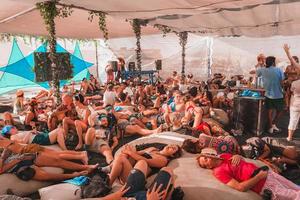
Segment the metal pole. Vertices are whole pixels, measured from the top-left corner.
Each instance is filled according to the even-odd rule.
[[[99,41],[95,40],[95,45],[96,59],[96,65],[97,77],[100,81],[99,70],[98,55],[98,42]]]
[[[213,48],[212,50],[213,42],[213,38],[208,38],[207,41],[208,52],[207,65],[207,71],[208,79],[210,79],[212,74],[212,58]]]

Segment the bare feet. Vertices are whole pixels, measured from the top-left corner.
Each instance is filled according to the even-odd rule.
[[[79,151],[78,150],[82,149],[83,144],[81,143],[77,143],[79,144],[75,147],[75,150]]]
[[[90,173],[96,169],[99,165],[100,164],[97,164],[93,165],[86,165],[87,167],[87,171]]]
[[[87,151],[83,151],[82,154],[82,160],[81,160],[84,165],[88,165],[88,156]]]
[[[161,125],[153,132],[156,133],[161,133],[163,130],[163,126]]]
[[[86,170],[84,171],[76,172],[72,173],[74,176],[75,177],[88,175],[90,173]]]

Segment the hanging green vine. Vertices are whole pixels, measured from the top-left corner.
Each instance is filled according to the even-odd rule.
[[[182,69],[181,73],[183,77],[185,74],[185,53],[186,47],[188,36],[188,32],[186,31],[182,32],[177,33],[178,37],[179,35],[179,41],[180,45],[182,48]]]
[[[9,42],[13,40],[13,35],[8,33],[0,33],[0,42]]]
[[[59,90],[59,72],[58,67],[61,64],[57,63],[56,52],[56,45],[57,41],[56,40],[55,19],[56,17],[60,17],[64,18],[70,16],[73,11],[70,6],[61,6],[57,9],[56,2],[57,1],[47,1],[45,2],[41,2],[36,4],[37,8],[38,8],[43,19],[48,33],[48,37],[47,39],[49,43],[49,51],[50,53],[49,58],[51,62],[51,69],[53,81],[53,85],[55,89],[55,95],[57,99],[57,103],[59,104],[61,102]]]
[[[141,53],[141,46],[140,42],[141,36],[141,28],[142,26],[146,26],[148,24],[148,20],[138,19],[134,19],[131,21],[130,22],[136,38],[136,53],[137,67],[141,72],[141,67],[142,63],[141,58],[142,58]]]
[[[22,40],[26,42],[24,43],[27,44],[31,43],[27,41],[26,40],[30,39],[29,40],[29,41],[32,40],[36,42],[43,43],[47,41],[47,37],[45,36],[26,35],[20,34],[1,33],[0,33],[0,42],[9,42],[13,41],[13,38],[17,38],[17,40]],[[94,41],[94,39],[77,39],[62,37],[61,37],[57,39],[59,39],[69,41],[70,43],[74,43],[78,42],[83,45],[84,45],[89,42]]]
[[[165,25],[157,24],[155,24],[154,27],[161,31],[162,31],[163,35],[163,37],[166,37],[166,34],[170,33],[171,31],[172,33],[172,29],[169,27]]]
[[[109,40],[108,39],[108,31],[106,23],[106,14],[103,12],[99,11],[95,12],[97,11],[90,11],[89,14],[88,20],[92,22],[95,16],[98,17],[98,23],[100,31],[102,31],[105,41]]]

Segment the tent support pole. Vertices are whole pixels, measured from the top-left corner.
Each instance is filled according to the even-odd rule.
[[[36,6],[32,7],[24,11],[18,13],[12,16],[6,18],[0,21],[0,24],[6,23],[15,19],[22,16],[35,10],[36,10]]]
[[[208,50],[207,66],[207,74],[209,80],[211,78],[212,70],[212,54],[213,38],[208,38],[207,42]]]
[[[95,54],[96,61],[96,65],[97,77],[100,81],[99,70],[99,64],[98,60],[99,62],[98,55],[98,42],[96,39],[94,45],[95,43],[95,50],[96,56]]]

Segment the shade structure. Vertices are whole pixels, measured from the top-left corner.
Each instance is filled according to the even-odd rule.
[[[60,0],[59,2],[63,4],[72,5],[86,9],[99,10],[107,13],[107,21],[110,38],[121,37],[127,37],[133,35],[130,25],[124,19],[131,19],[135,18],[148,19],[150,25],[158,24],[170,26],[177,31],[190,31],[200,35],[219,36],[237,36],[241,35],[253,37],[267,37],[277,35],[296,35],[300,33],[300,19],[299,15],[300,3],[298,0],[233,0],[229,1],[219,0],[174,0],[170,1],[160,0],[155,0],[151,1],[145,0],[134,1],[130,0],[109,0],[105,1],[83,0]],[[33,0],[25,0],[21,1],[7,0],[2,0],[0,8],[0,32],[37,35],[46,35],[46,30],[38,10],[35,9],[35,3],[41,1]],[[74,9],[74,13],[69,17],[64,19],[56,19],[57,31],[57,35],[61,37],[82,38],[98,38],[102,37],[96,19],[91,24],[88,20],[88,12],[84,10]],[[160,32],[149,25],[143,29],[143,34],[152,34]]]

